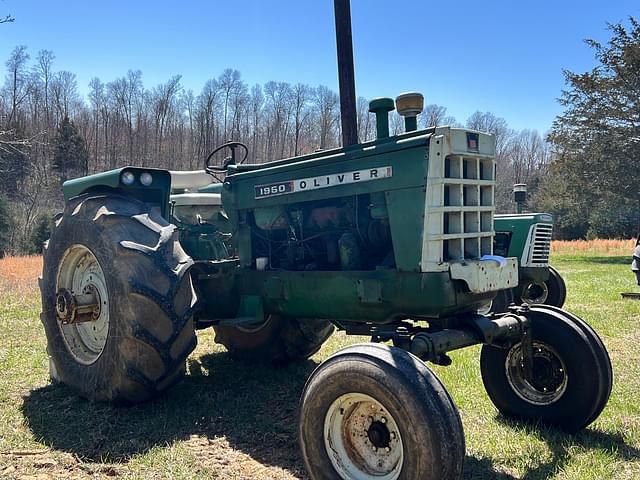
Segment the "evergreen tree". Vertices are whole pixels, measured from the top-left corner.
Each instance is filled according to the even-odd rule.
[[[5,252],[9,250],[9,238],[12,224],[8,209],[7,203],[1,195],[0,197],[0,259],[4,256]]]
[[[43,249],[44,242],[49,239],[52,226],[52,220],[51,216],[47,214],[43,214],[38,217],[29,239],[29,244],[27,248],[28,253],[33,254],[41,254]]]
[[[25,136],[23,130],[11,130],[4,132],[0,131],[0,191],[10,198],[19,197],[20,193],[20,183],[30,171],[30,146],[28,141],[24,140]]]
[[[66,115],[58,128],[54,146],[53,167],[57,174],[61,182],[63,182],[70,178],[87,174],[88,166],[88,153],[85,141],[78,131],[74,124]]]
[[[563,193],[570,201],[564,203],[563,208],[580,209],[570,214],[575,218],[580,217],[586,220],[578,233],[581,237],[590,232],[605,232],[611,236],[629,236],[629,218],[635,218],[634,222],[638,228],[640,208],[639,160],[640,156],[640,23],[632,16],[629,29],[622,24],[609,25],[612,35],[606,46],[591,39],[586,42],[594,49],[599,65],[587,73],[565,72],[567,87],[560,100],[566,111],[554,121],[550,138],[556,149],[556,157],[553,171],[562,178],[562,182],[566,187]],[[616,212],[616,229],[602,228],[596,224],[607,220],[602,213],[608,209]],[[553,204],[555,192],[548,188],[545,197],[545,204]],[[600,202],[608,207],[597,210],[588,207]]]

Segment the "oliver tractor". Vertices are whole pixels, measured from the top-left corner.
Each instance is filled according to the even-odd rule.
[[[312,479],[459,479],[462,474],[465,446],[461,417],[448,392],[425,363],[451,364],[450,351],[482,343],[480,369],[486,392],[503,416],[554,425],[574,433],[594,421],[606,405],[612,386],[611,364],[603,344],[593,329],[572,313],[548,305],[512,306],[505,312],[479,316],[478,309],[501,291],[519,285],[517,258],[495,255],[494,246],[495,137],[476,131],[445,127],[417,130],[415,121],[424,101],[419,93],[372,100],[370,108],[377,118],[377,140],[357,143],[348,2],[335,0],[344,147],[262,164],[245,164],[246,147],[236,141],[219,146],[230,154],[222,166],[212,161],[213,151],[200,171],[183,172],[127,167],[65,182],[63,187],[66,203],[45,250],[41,294],[52,378],[69,385],[86,398],[125,405],[145,401],[167,390],[185,375],[185,360],[195,346],[197,329],[212,328],[232,356],[256,362],[291,363],[313,356],[336,328],[350,334],[370,336],[371,342],[340,349],[316,368],[306,383],[300,402],[299,441],[303,460]],[[388,113],[395,108],[405,117],[405,134],[389,136]]]
[[[551,214],[545,213],[518,213],[494,215],[494,254],[509,257],[518,257],[518,265],[519,283],[514,289],[501,291],[484,309],[496,312],[505,311],[511,303],[545,304],[557,307],[562,307],[566,299],[566,285],[558,271],[549,264],[549,258],[553,227],[553,218]]]

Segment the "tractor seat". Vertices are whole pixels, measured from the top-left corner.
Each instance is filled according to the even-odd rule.
[[[184,224],[196,225],[200,225],[203,221],[212,224],[217,224],[222,210],[221,193],[181,193],[171,195],[170,200],[173,205],[172,215],[175,220]]]
[[[177,207],[186,206],[222,206],[221,194],[217,193],[182,193],[180,194],[172,194],[170,198],[171,202]]]
[[[171,190],[181,190],[196,191],[200,188],[210,185],[216,181],[214,177],[203,170],[198,170],[194,171],[170,171],[171,179]]]

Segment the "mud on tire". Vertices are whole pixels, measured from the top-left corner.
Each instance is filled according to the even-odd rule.
[[[185,371],[185,360],[196,344],[192,315],[195,297],[188,271],[193,262],[180,246],[175,228],[147,205],[132,198],[114,195],[86,194],[68,202],[63,215],[57,217],[49,242],[45,245],[43,275],[40,282],[43,308],[41,318],[46,332],[52,377],[76,389],[81,395],[93,400],[120,403],[136,403],[152,398],[182,378]],[[89,251],[101,270],[109,300],[104,302],[108,315],[106,338],[98,352],[85,358],[73,353],[74,331],[62,326],[57,318],[55,300],[65,256],[79,248]]]
[[[361,479],[456,480],[462,477],[465,447],[463,426],[456,406],[441,382],[421,360],[402,349],[379,344],[359,344],[340,350],[319,366],[308,379],[300,399],[299,432],[299,443],[307,471],[313,479],[357,478]]]

